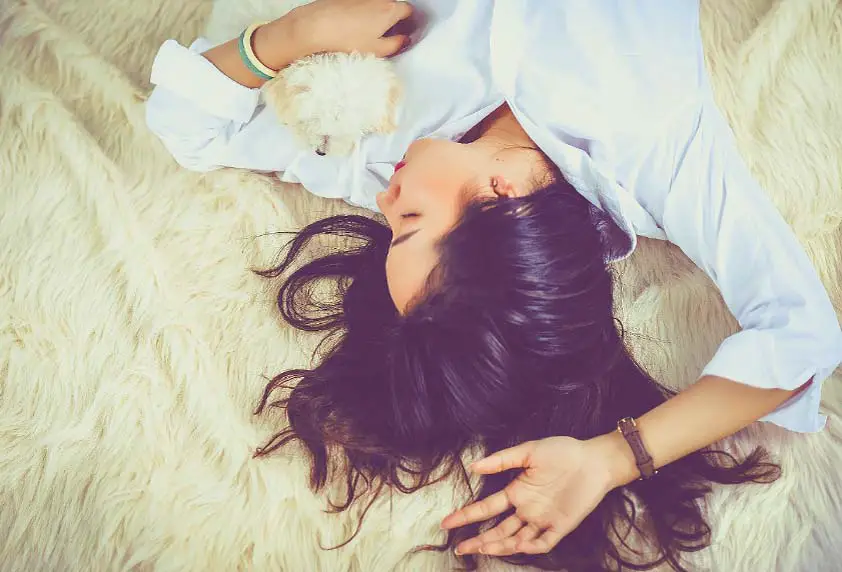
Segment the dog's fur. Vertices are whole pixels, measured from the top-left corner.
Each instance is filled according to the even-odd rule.
[[[375,133],[388,133],[395,129],[395,119],[401,96],[401,84],[390,63],[386,60],[367,54],[324,53],[307,57],[282,70],[276,78],[267,82],[263,88],[266,101],[275,111],[281,121],[305,144],[320,154],[333,155],[349,155],[364,135]],[[273,20],[313,0],[243,0],[239,2],[216,0],[204,35],[215,43],[221,43],[235,37],[252,22]]]

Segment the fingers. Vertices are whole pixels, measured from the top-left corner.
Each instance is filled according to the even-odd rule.
[[[383,35],[385,36],[398,35],[404,35],[410,33],[412,30],[415,12],[411,3],[406,1],[390,0],[386,5],[382,6],[382,13],[383,20],[378,22],[382,24],[386,30]]]
[[[407,1],[397,0],[391,3],[394,5],[392,6],[393,18],[395,23],[409,18],[413,15],[413,5]]]
[[[524,524],[522,520],[515,515],[511,515],[502,522],[493,528],[475,537],[460,543],[456,548],[456,555],[469,554],[474,554],[480,551],[484,544],[499,541],[514,535],[523,528]]]
[[[569,531],[558,529],[552,527],[545,530],[539,537],[532,539],[524,539],[517,547],[518,552],[529,554],[543,554],[548,552],[554,548]]]
[[[534,540],[541,535],[541,529],[535,524],[527,523],[515,536],[516,539],[521,542]]]
[[[524,526],[524,522],[516,515],[511,515],[498,525],[478,536],[478,540],[480,540],[482,544],[501,540],[517,533]]]
[[[550,528],[541,533],[541,528],[534,524],[529,523],[525,524],[518,516],[512,515],[497,526],[476,537],[460,543],[456,548],[456,555],[474,554],[478,552],[482,554],[494,556],[508,556],[516,553],[537,554],[547,553],[553,549],[564,536],[563,532]]]
[[[448,516],[442,521],[441,526],[444,529],[451,529],[471,523],[486,520],[495,516],[507,510],[512,506],[505,492],[506,491],[499,491],[478,502],[469,505],[460,510],[455,512]]]
[[[391,36],[385,36],[378,40],[375,50],[375,54],[377,57],[384,58],[392,56],[396,54],[407,47],[408,47],[410,40],[409,36],[401,35],[395,35]]]
[[[539,527],[533,524],[526,524],[516,535],[497,541],[484,544],[479,551],[483,554],[497,556],[508,556],[520,551],[519,547],[525,541],[531,541],[540,536],[541,532]]]
[[[377,45],[374,53],[379,57],[389,57],[395,55],[405,49],[410,45],[410,35],[413,31],[413,20],[414,10],[411,2],[401,1],[390,1],[391,7],[388,14],[388,29],[383,35]]]
[[[516,446],[502,450],[491,455],[472,464],[469,468],[472,472],[479,474],[489,474],[517,468],[527,468],[530,455],[534,449],[535,445],[535,441],[529,441]]]

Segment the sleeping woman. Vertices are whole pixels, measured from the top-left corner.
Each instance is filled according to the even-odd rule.
[[[463,453],[473,450],[489,455],[469,468],[486,477],[469,505],[446,517],[447,543],[471,567],[478,552],[548,569],[603,570],[636,563],[681,565],[681,556],[710,542],[702,504],[713,483],[770,482],[779,473],[760,448],[741,460],[709,446],[759,419],[796,432],[820,432],[826,419],[818,413],[822,382],[842,360],[842,334],[828,295],[798,241],[743,162],[725,118],[715,104],[700,41],[698,0],[579,1],[316,0],[256,29],[248,52],[237,39],[215,47],[199,38],[189,48],[167,40],[155,59],[146,119],[179,164],[199,172],[228,167],[277,172],[283,181],[301,183],[315,195],[340,199],[381,213],[383,217],[337,216],[314,222],[298,233],[266,277],[280,278],[279,309],[293,327],[326,335],[315,368],[284,371],[268,383],[259,408],[283,407],[290,424],[257,452],[264,456],[297,439],[310,452],[312,488],[323,488],[337,466],[349,486],[337,511],[386,487],[411,492],[453,474],[466,476]],[[630,355],[614,312],[612,263],[633,253],[638,235],[674,242],[714,282],[742,330],[726,339],[691,387],[676,395],[650,377]],[[259,89],[270,75],[306,55],[328,51],[373,53],[391,59],[405,89],[397,132],[365,136],[353,157],[322,156],[304,148],[259,100]],[[385,33],[420,10],[428,21],[422,39],[408,47],[406,36]],[[628,527],[647,536],[655,552],[632,559],[623,543]],[[345,247],[313,258],[307,246],[324,237],[342,237]]]

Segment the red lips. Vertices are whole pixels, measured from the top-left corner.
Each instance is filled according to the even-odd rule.
[[[406,164],[404,161],[399,161],[395,166],[395,172],[396,172],[403,168]]]

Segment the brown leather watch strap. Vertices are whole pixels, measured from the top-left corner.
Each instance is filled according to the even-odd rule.
[[[647,479],[657,473],[654,466],[654,460],[646,449],[643,443],[634,418],[627,417],[620,420],[617,425],[617,429],[624,437],[628,443],[634,455],[636,462],[641,474],[641,479]]]

